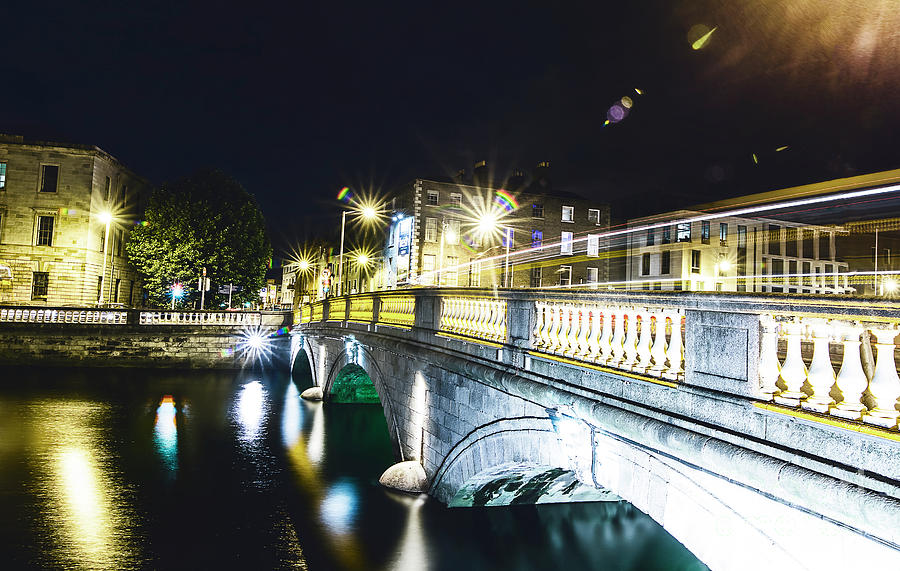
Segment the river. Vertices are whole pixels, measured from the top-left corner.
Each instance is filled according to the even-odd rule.
[[[298,398],[306,382],[290,379],[286,372],[197,372],[161,370],[0,368],[0,560],[3,568],[106,569],[450,569],[682,570],[705,569],[701,562],[648,517],[626,502],[448,509],[426,496],[411,496],[384,490],[376,480],[394,460],[381,406],[310,403]]]

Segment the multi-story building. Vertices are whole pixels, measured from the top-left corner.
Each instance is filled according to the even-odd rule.
[[[846,232],[839,226],[815,226],[772,219],[722,216],[701,220],[702,212],[682,210],[628,221],[626,273],[625,289],[814,293],[844,293],[848,291],[847,263],[836,257],[835,244],[836,236]]]
[[[387,289],[405,285],[533,288],[544,287],[596,287],[608,280],[608,264],[602,235],[609,229],[609,205],[589,201],[574,194],[555,191],[549,183],[549,163],[540,163],[531,182],[527,185],[524,175],[518,170],[503,186],[491,184],[483,174],[487,166],[482,161],[476,167],[472,184],[424,179],[416,179],[395,191],[391,206],[392,214],[383,261],[383,278],[379,280]]]
[[[131,227],[138,222],[149,190],[148,182],[131,171],[111,155],[95,146],[29,141],[20,136],[0,135],[0,302],[52,306],[74,305],[81,306],[103,303],[137,305],[141,298],[141,286],[136,273],[127,263],[124,245]],[[110,215],[108,233],[106,213]]]

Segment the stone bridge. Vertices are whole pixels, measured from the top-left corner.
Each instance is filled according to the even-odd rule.
[[[380,397],[398,459],[419,461],[427,474],[429,493],[450,506],[595,499],[614,493],[646,512],[713,569],[832,569],[842,567],[900,568],[900,434],[897,429],[899,386],[894,346],[899,316],[896,303],[810,296],[641,292],[508,291],[461,289],[417,289],[336,298],[303,307],[295,314],[291,363],[307,359],[315,382],[327,397],[341,368],[354,363],[367,371]]]

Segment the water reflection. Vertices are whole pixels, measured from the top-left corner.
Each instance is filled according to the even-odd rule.
[[[154,442],[166,468],[171,472],[177,471],[178,465],[177,451],[178,443],[176,409],[173,397],[166,394],[161,400],[157,409],[154,427]]]
[[[245,443],[252,444],[259,438],[262,427],[262,421],[268,410],[268,405],[266,397],[266,391],[258,380],[243,384],[237,400],[237,416],[241,429],[239,437]]]
[[[328,489],[320,505],[320,514],[323,522],[331,533],[339,535],[347,534],[354,528],[356,512],[358,507],[358,493],[353,483],[347,480],[339,480]]]
[[[299,438],[303,419],[299,399],[299,392],[293,383],[289,383],[285,395],[282,412],[282,440],[285,446],[289,448],[297,444]]]

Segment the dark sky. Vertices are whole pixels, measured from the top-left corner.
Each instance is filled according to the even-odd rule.
[[[540,160],[551,160],[555,185],[613,205],[615,218],[654,213],[679,205],[900,166],[900,151],[895,136],[900,126],[900,11],[893,0],[698,0],[621,1],[578,7],[566,4],[396,3],[186,4],[182,6],[68,3],[4,8],[0,66],[0,132],[99,145],[157,184],[211,165],[232,174],[259,199],[277,246],[290,245],[312,229],[337,227],[335,192],[342,187],[386,189],[417,176],[448,175],[486,158],[500,175],[515,167],[530,169]],[[627,118],[604,128],[609,107],[627,94],[635,100]],[[716,27],[703,49],[691,49],[699,33]]]

